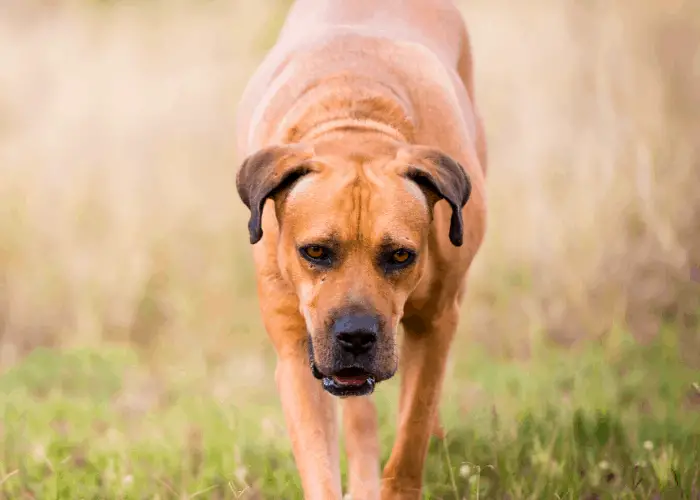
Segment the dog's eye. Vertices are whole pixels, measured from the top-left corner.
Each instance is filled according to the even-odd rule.
[[[406,262],[410,259],[410,253],[407,251],[402,249],[395,251],[392,255],[392,259],[395,263],[402,264]]]
[[[325,253],[323,248],[319,246],[310,246],[305,249],[306,254],[310,257],[314,259],[321,259],[324,255]]]
[[[300,249],[301,255],[307,260],[315,264],[330,264],[330,251],[324,247],[319,245],[309,245]]]
[[[395,271],[409,266],[415,259],[415,253],[406,249],[397,249],[399,250],[394,250],[387,254],[383,258],[384,266],[387,272]]]

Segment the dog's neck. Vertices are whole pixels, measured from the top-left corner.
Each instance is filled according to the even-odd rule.
[[[382,134],[398,142],[407,143],[408,139],[399,129],[384,122],[365,118],[361,119],[353,118],[340,118],[320,122],[308,129],[299,137],[292,140],[312,143],[322,137],[326,137],[330,134],[352,132]]]
[[[326,81],[322,84],[310,86],[300,97],[295,104],[279,123],[275,139],[281,143],[315,142],[330,134],[353,132],[379,134],[385,135],[398,142],[409,143],[413,141],[414,133],[414,125],[411,118],[412,113],[407,99],[388,87],[365,81],[348,81],[346,77],[338,77],[344,79],[343,85],[338,85],[336,80],[332,82]]]

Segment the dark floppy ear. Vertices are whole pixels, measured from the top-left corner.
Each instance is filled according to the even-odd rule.
[[[471,192],[471,182],[468,175],[462,166],[454,159],[437,149],[424,146],[413,146],[402,152],[405,156],[406,165],[403,175],[419,185],[433,205],[440,199],[445,199],[451,207],[452,211],[449,233],[449,237],[452,244],[459,247],[463,244],[463,224],[462,209],[469,199]]]
[[[250,217],[248,225],[251,245],[257,243],[262,237],[262,214],[265,203],[268,198],[273,198],[282,191],[290,187],[295,181],[313,170],[308,161],[313,157],[313,151],[299,146],[271,146],[262,149],[245,158],[236,175],[236,187],[240,198],[250,211]]]

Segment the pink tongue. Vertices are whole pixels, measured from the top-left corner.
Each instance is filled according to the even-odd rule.
[[[355,385],[355,386],[364,384],[367,380],[367,377],[359,376],[344,377],[334,376],[335,381],[343,385]]]

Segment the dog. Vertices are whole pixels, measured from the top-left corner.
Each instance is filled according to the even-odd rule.
[[[451,0],[297,0],[291,7],[276,42],[247,83],[236,111],[236,142],[241,161],[236,174],[236,191],[249,211],[248,228],[263,324],[278,356],[275,378],[305,499],[341,499],[336,401],[340,399],[349,470],[349,493],[354,500],[420,499],[424,465],[431,436],[441,432],[438,411],[447,358],[458,323],[467,274],[485,235],[487,208],[485,190],[487,150],[483,121],[475,103],[471,47],[465,21]],[[402,366],[397,433],[386,467],[380,468],[376,410],[371,395],[378,384],[392,377]],[[404,331],[401,346],[396,346],[399,324]]]

